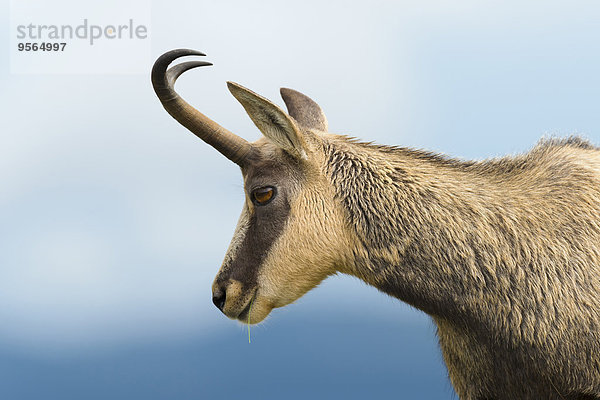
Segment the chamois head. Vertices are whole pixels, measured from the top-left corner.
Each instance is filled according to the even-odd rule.
[[[227,316],[244,322],[257,323],[263,320],[273,308],[284,306],[294,301],[321,282],[326,277],[336,272],[343,263],[345,250],[348,246],[347,228],[342,209],[334,199],[334,191],[324,172],[326,160],[322,142],[328,128],[326,119],[320,107],[308,97],[291,89],[280,89],[289,114],[265,98],[235,83],[227,82],[229,90],[242,105],[264,137],[251,144],[223,128],[186,103],[173,89],[174,82],[182,73],[192,68],[212,64],[200,61],[187,61],[166,70],[171,62],[182,56],[205,56],[196,51],[182,49],[168,52],[157,59],[152,72],[152,80],[155,91],[167,111],[179,122],[240,167],[244,180],[245,202],[232,240],[212,287],[214,304]]]

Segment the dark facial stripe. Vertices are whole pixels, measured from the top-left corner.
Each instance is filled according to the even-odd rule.
[[[273,244],[282,233],[290,213],[290,206],[283,190],[279,190],[277,197],[270,203],[264,206],[255,206],[254,211],[249,219],[249,225],[242,243],[238,249],[237,254],[233,255],[233,259],[229,265],[225,266],[219,276],[219,281],[226,281],[230,278],[241,282],[245,289],[249,289],[255,286],[257,282],[258,270],[268,253]]]

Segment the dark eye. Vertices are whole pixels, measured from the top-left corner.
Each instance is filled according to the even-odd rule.
[[[276,195],[276,188],[269,186],[255,189],[252,193],[252,200],[256,205],[261,206],[268,204]]]

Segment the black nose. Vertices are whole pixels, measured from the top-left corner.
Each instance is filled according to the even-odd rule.
[[[218,309],[222,311],[225,304],[226,299],[226,295],[225,291],[220,289],[216,289],[213,293],[213,297],[212,300],[214,304]]]

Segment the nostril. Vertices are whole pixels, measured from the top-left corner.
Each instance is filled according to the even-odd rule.
[[[212,299],[214,304],[218,309],[222,311],[225,304],[226,298],[226,292],[220,289],[216,289],[213,293],[213,297]]]

